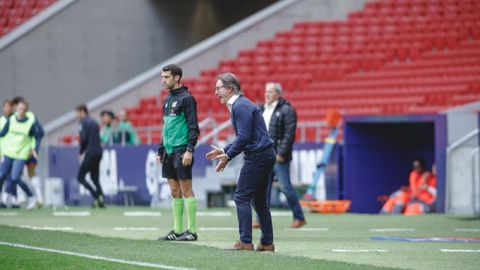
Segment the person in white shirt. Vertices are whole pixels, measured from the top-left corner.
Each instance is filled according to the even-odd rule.
[[[280,184],[280,190],[285,194],[289,206],[293,213],[293,221],[290,228],[300,228],[306,224],[305,218],[299,202],[298,197],[291,183],[290,176],[290,165],[292,158],[293,143],[295,142],[295,135],[297,120],[296,112],[289,102],[282,97],[282,88],[279,83],[271,82],[266,84],[265,93],[265,104],[260,106],[266,125],[268,131],[274,142],[277,153],[276,158],[276,163],[274,167],[274,173]],[[259,227],[259,223],[253,223],[254,229]]]

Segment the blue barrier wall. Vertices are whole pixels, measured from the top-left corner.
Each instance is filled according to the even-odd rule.
[[[133,195],[136,202],[140,204],[149,204],[151,197],[148,189],[150,183],[160,176],[162,172],[156,171],[157,166],[154,163],[154,155],[156,152],[156,146],[147,145],[127,146],[123,147],[117,146],[109,147],[104,149],[100,171],[100,180],[107,196],[107,202],[116,203],[122,198],[117,194],[109,194],[109,188],[114,189],[119,186],[119,180],[126,186],[136,186],[138,190]],[[65,197],[67,204],[74,205],[90,203],[91,199],[87,193],[79,192],[79,185],[76,179],[76,175],[79,167],[78,147],[67,147],[63,146],[59,147],[51,146],[48,151],[49,161],[49,176],[62,178],[64,181]],[[194,161],[193,176],[200,176],[205,174],[205,167],[210,163],[204,157],[209,148],[207,145],[198,146],[194,155]]]
[[[329,200],[337,200],[343,198],[342,165],[342,145],[337,144],[332,152],[332,153],[325,169],[325,178],[326,198]],[[323,143],[296,143],[293,147],[294,154],[306,150],[306,151],[317,150],[323,150]],[[291,161],[294,163],[292,167],[296,167],[296,170],[302,170],[310,166],[301,166],[305,164],[295,164],[295,160]],[[311,172],[311,177],[306,181],[306,179],[302,179],[304,184],[309,184],[313,177],[314,171]],[[317,157],[319,159],[312,161],[317,164],[318,164],[321,158]],[[304,162],[305,160],[300,160],[297,162]],[[295,181],[293,178],[292,180],[294,183]]]
[[[100,170],[100,180],[108,203],[121,204],[123,199],[123,194],[118,194],[118,189],[121,185],[128,186],[135,186],[138,190],[132,194],[136,204],[149,205],[158,185],[158,181],[161,177],[160,167],[154,163],[156,146],[141,145],[139,146],[127,146],[123,147],[117,146],[109,147],[104,149]],[[92,202],[92,198],[84,188],[79,186],[76,177],[79,165],[78,152],[78,147],[53,147],[48,148],[49,166],[49,176],[62,178],[64,182],[65,200],[68,205],[87,205]],[[315,159],[320,159],[319,150],[321,151],[322,144],[307,143],[294,145],[294,159],[292,166],[294,184],[308,184],[311,180],[315,166]],[[338,162],[341,157],[341,147],[337,147],[332,156],[326,170],[326,193],[328,199],[337,199],[342,195]],[[205,155],[211,148],[207,145],[200,145],[195,149],[193,172],[194,178],[205,176],[207,167],[213,164],[205,159]]]
[[[346,117],[345,124],[344,166],[343,170],[345,199],[352,200],[351,211],[361,213],[378,213],[382,204],[377,200],[377,196],[390,194],[402,186],[408,186],[408,179],[412,166],[412,159],[418,156],[423,156],[427,161],[428,169],[435,162],[437,169],[437,186],[438,190],[437,211],[444,212],[445,193],[446,135],[446,118],[442,115],[424,115],[420,116],[380,116]]]

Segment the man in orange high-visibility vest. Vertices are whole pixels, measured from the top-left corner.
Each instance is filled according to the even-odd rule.
[[[432,168],[432,173],[423,173],[422,177],[418,177],[414,179],[414,183],[410,182],[410,186],[413,187],[411,191],[412,196],[411,200],[407,204],[403,214],[408,215],[416,215],[431,212],[433,212],[435,204],[437,191],[436,186],[436,180],[435,165]]]
[[[430,212],[433,210],[433,206],[436,199],[436,179],[434,174],[426,170],[425,161],[423,158],[415,158],[413,164],[413,170],[410,174],[409,181],[409,187],[403,187],[391,195],[382,208],[380,213],[387,214],[400,214],[405,213],[410,215],[415,214]]]

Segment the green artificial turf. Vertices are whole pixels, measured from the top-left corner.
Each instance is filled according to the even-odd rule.
[[[197,269],[391,269],[477,269],[480,264],[480,253],[445,253],[439,249],[463,249],[480,250],[480,243],[441,243],[437,242],[419,243],[388,241],[375,241],[368,239],[373,236],[432,237],[480,237],[480,221],[476,219],[461,218],[445,215],[428,215],[411,217],[399,216],[357,215],[352,214],[334,215],[306,214],[308,225],[302,230],[286,229],[292,220],[287,212],[280,212],[288,216],[273,216],[276,254],[264,254],[248,252],[234,252],[222,250],[231,246],[238,237],[236,215],[233,209],[219,209],[204,211],[207,215],[220,211],[220,216],[198,216],[199,241],[192,243],[161,242],[153,240],[171,230],[172,217],[169,209],[129,208],[110,207],[105,209],[72,208],[64,211],[89,211],[92,215],[84,217],[54,216],[51,209],[31,211],[19,210],[0,210],[0,224],[9,226],[0,226],[0,241],[118,259]],[[67,255],[0,245],[0,261],[3,269],[141,269],[146,268]],[[127,211],[161,212],[161,216],[128,217],[123,214]],[[406,231],[385,232],[372,231],[381,228],[398,228]],[[37,230],[45,227],[72,230],[67,232]],[[254,233],[254,243],[258,242],[259,234],[258,229]],[[333,250],[345,250],[349,252],[337,252]],[[370,252],[351,252],[364,250]],[[22,228],[28,225],[30,229]]]

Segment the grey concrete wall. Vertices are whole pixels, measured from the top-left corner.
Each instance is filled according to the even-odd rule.
[[[477,116],[476,111],[480,111],[480,102],[474,102],[466,105],[451,109],[447,110],[444,112],[447,116],[448,132],[448,143],[451,144],[458,140],[470,132],[476,129],[478,126]]]
[[[79,103],[91,100],[170,57],[264,7],[276,0],[246,0],[241,8],[231,9],[231,2],[215,0],[207,1],[186,0],[176,1],[154,0],[78,0],[0,52],[0,100],[20,95],[31,101],[31,106],[42,122],[46,123],[66,113]]]
[[[17,95],[24,96],[31,101],[32,108],[44,123],[70,110],[76,103],[90,100],[124,80],[135,75],[160,61],[159,56],[153,53],[154,46],[162,46],[158,39],[167,33],[155,29],[156,14],[149,1],[107,0],[98,1],[92,0],[79,0],[1,52],[0,57],[0,77],[2,98]]]
[[[479,209],[478,204],[475,208],[474,198],[478,198],[480,184],[478,174],[479,166],[478,157],[472,161],[472,154],[479,146],[478,136],[475,136],[449,152],[447,158],[447,212],[462,215],[471,215],[475,213],[474,209]],[[457,142],[476,129],[478,129],[478,118],[476,111],[480,110],[480,101],[469,104],[448,110],[444,112],[447,116],[448,142],[449,146]]]

